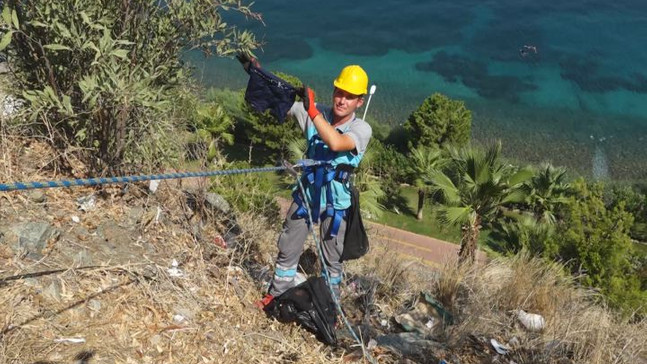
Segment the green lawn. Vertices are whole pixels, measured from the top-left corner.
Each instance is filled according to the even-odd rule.
[[[410,187],[401,187],[401,196],[406,200],[406,208],[399,209],[399,213],[393,210],[385,210],[380,218],[373,221],[419,234],[428,236],[447,241],[456,243],[460,243],[460,228],[453,226],[446,226],[442,224],[436,219],[434,210],[430,203],[426,203],[423,209],[423,218],[421,221],[417,220],[415,215],[417,211],[417,201],[418,197],[416,188]]]

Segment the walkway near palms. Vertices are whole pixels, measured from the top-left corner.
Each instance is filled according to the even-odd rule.
[[[393,249],[399,253],[413,259],[421,259],[426,265],[437,266],[449,260],[456,260],[460,249],[460,245],[427,236],[414,233],[385,225],[372,222],[364,221],[372,244],[376,242],[383,244],[386,247]],[[486,257],[485,253],[481,251],[477,251],[477,262],[485,261]]]

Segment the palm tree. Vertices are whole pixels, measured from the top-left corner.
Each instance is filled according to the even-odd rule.
[[[429,188],[428,184],[425,181],[425,177],[433,170],[442,168],[447,161],[444,157],[440,149],[432,147],[423,146],[419,146],[411,150],[411,180],[413,181],[413,185],[418,189],[418,205],[416,217],[419,221],[423,219],[423,213],[424,201]]]
[[[541,166],[532,178],[524,184],[523,189],[527,194],[528,198],[527,202],[531,211],[538,222],[542,222],[550,224],[554,224],[555,220],[555,211],[558,205],[567,201],[566,194],[571,186],[565,181],[566,177],[566,170],[563,168],[557,168],[548,163]]]
[[[459,149],[450,149],[451,158],[447,167],[442,170],[433,170],[428,173],[426,180],[431,186],[431,190],[439,193],[440,202],[439,217],[444,222],[461,226],[462,232],[459,256],[459,262],[474,262],[478,239],[483,222],[488,221],[499,215],[503,206],[509,203],[523,201],[524,195],[520,188],[524,182],[531,178],[532,172],[528,169],[520,169],[502,161],[500,156],[501,150],[501,143],[497,142],[485,151],[469,146]]]

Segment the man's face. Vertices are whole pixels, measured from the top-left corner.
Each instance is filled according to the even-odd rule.
[[[355,112],[355,110],[363,105],[364,99],[362,96],[352,94],[338,88],[335,88],[333,94],[333,112],[335,116],[339,118],[343,118],[350,115]]]

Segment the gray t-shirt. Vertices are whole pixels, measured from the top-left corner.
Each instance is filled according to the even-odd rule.
[[[336,129],[351,137],[355,143],[355,150],[351,152],[356,155],[365,153],[368,144],[372,135],[372,128],[367,122],[354,116],[344,124],[336,126]],[[314,127],[314,125],[303,106],[303,102],[295,102],[289,111],[288,114],[295,117],[305,135],[305,133],[308,127]],[[332,108],[320,104],[316,104],[317,109],[322,113],[324,117],[329,123],[333,118]]]

